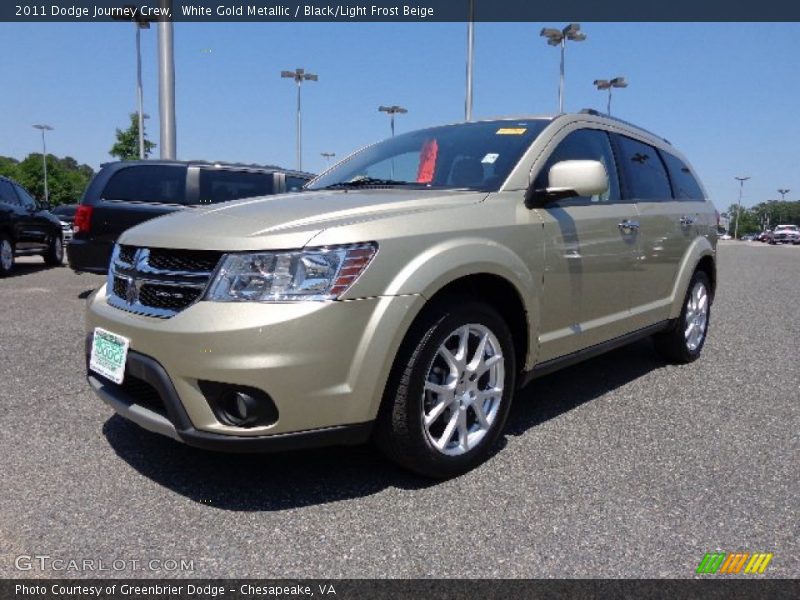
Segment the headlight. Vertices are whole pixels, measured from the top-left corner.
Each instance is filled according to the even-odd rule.
[[[347,246],[315,248],[294,251],[229,254],[225,256],[206,294],[206,299],[213,301],[235,301],[276,302],[306,300],[334,300],[349,289],[366,267],[377,252],[377,243],[367,243]]]

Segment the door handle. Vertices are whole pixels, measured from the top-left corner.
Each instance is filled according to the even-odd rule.
[[[638,230],[640,225],[638,221],[634,221],[626,219],[618,224],[618,228],[625,233],[630,233],[634,231]]]
[[[686,227],[690,226],[694,224],[696,219],[692,217],[684,215],[679,220],[679,222],[682,227]]]

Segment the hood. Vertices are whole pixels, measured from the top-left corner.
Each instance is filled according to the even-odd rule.
[[[120,238],[120,243],[139,246],[230,251],[285,249],[302,247],[324,230],[333,227],[413,213],[451,209],[480,202],[488,195],[484,192],[436,191],[401,189],[344,190],[294,193],[229,202],[206,208],[190,208],[148,221],[125,232]]]

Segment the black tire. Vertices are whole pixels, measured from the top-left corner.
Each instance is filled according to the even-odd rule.
[[[652,336],[657,351],[665,360],[678,364],[685,364],[695,361],[700,355],[706,341],[711,314],[711,306],[713,302],[713,293],[708,275],[702,271],[696,271],[690,281],[684,300],[680,316],[669,330]],[[689,325],[687,318],[690,305],[690,298],[698,284],[702,284],[705,289],[707,307],[702,334],[697,345],[693,347],[688,341],[685,333]]]
[[[6,234],[0,233],[0,277],[4,277],[8,275],[14,270],[15,258],[14,254],[15,250],[13,240]],[[7,253],[4,256],[3,252]]]
[[[64,252],[64,248],[62,236],[59,234],[51,238],[47,251],[43,255],[45,263],[50,266],[60,266],[63,264]]]
[[[511,333],[504,319],[490,306],[464,297],[452,297],[425,310],[411,328],[397,355],[385,392],[375,431],[375,442],[389,458],[404,467],[426,477],[441,479],[457,476],[470,470],[485,460],[503,430],[513,396],[516,376],[516,360]],[[432,400],[446,404],[436,393],[425,391],[427,378],[437,372],[436,361],[441,361],[440,346],[455,339],[455,331],[469,324],[466,357],[477,354],[476,342],[484,328],[494,336],[489,349],[480,355],[491,360],[495,343],[499,344],[502,360],[494,362],[501,363],[503,390],[499,398],[483,400],[481,412],[489,426],[480,427],[476,409],[470,406],[464,407],[457,390],[466,395],[486,390],[491,377],[499,377],[497,370],[478,377],[477,373],[453,379],[453,370],[449,371],[448,380],[453,387],[451,405],[441,413],[442,420],[462,422],[457,416],[463,412],[464,426],[472,431],[477,427],[480,438],[472,448],[461,449],[461,428],[451,432],[459,441],[451,451],[464,453],[449,456],[434,446],[430,431],[437,423],[426,428],[423,422],[423,412]],[[487,406],[496,407],[490,421],[485,410]],[[447,427],[443,427],[440,441],[446,437]]]

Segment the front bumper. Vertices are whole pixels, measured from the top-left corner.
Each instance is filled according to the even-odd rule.
[[[90,299],[87,311],[87,335],[97,326],[131,339],[125,378],[144,380],[156,389],[166,409],[161,414],[108,381],[89,372],[89,383],[97,394],[121,415],[153,431],[193,445],[222,449],[229,446],[251,450],[273,445],[290,447],[363,441],[376,415],[391,365],[401,340],[423,300],[418,296],[396,296],[332,302],[306,302],[274,304],[198,302],[170,319],[146,317],[110,307],[103,287]],[[201,390],[201,380],[252,387],[267,393],[279,411],[277,421],[267,426],[237,427],[221,422]]]
[[[93,391],[121,416],[137,424],[147,430],[199,448],[233,452],[254,452],[277,451],[332,445],[348,445],[364,443],[369,438],[372,428],[371,423],[345,425],[291,433],[242,437],[200,431],[194,428],[166,372],[157,361],[133,351],[128,357],[126,371],[129,376],[145,382],[158,392],[161,402],[161,408],[152,405],[142,406],[139,399],[119,386],[88,371],[87,378]],[[87,365],[88,361],[88,350],[91,346],[91,336],[87,336]]]

